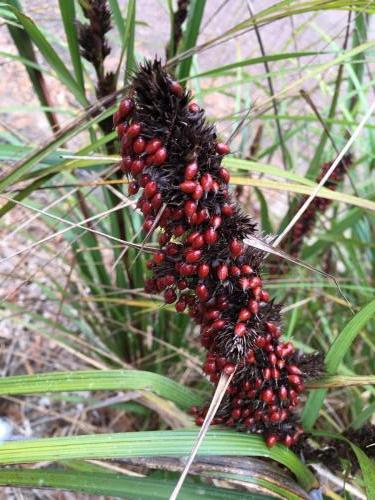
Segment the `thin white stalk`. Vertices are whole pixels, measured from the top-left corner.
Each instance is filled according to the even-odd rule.
[[[202,442],[215,415],[218,409],[235,372],[234,372],[229,376],[222,372],[222,373],[217,386],[210,405],[203,423],[183,471],[169,499],[170,500],[176,500],[179,493]]]
[[[305,212],[326,182],[332,174],[345,155],[358,137],[366,123],[375,109],[375,101],[374,101],[352,135],[328,170],[314,190],[286,227],[278,237],[273,241],[272,246],[277,247],[294,226]]]

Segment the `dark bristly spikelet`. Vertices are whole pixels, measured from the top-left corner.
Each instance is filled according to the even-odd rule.
[[[310,234],[316,223],[318,216],[324,213],[332,203],[332,200],[316,197],[293,228],[288,239],[285,241],[284,248],[293,256],[298,256],[303,242],[304,238]],[[352,158],[351,154],[347,154],[341,161],[324,185],[324,187],[331,190],[335,190],[337,186],[343,179],[347,170],[352,165]],[[333,162],[328,162],[322,165],[319,176],[317,177],[316,182],[319,183],[332,165]],[[299,210],[305,201],[305,199],[301,199],[296,209],[296,213]]]
[[[111,14],[106,0],[87,0],[82,7],[85,17],[89,20],[88,24],[84,24],[78,21],[77,25],[78,39],[81,50],[81,55],[94,66],[97,76],[96,94],[99,99],[115,91],[115,76],[113,72],[104,73],[104,60],[109,55],[111,50],[107,40],[106,35],[112,28],[111,21]]]
[[[229,151],[229,147],[218,140],[215,127],[206,122],[204,113],[185,90],[164,71],[160,61],[145,62],[134,75],[129,96],[123,100],[114,116],[114,122],[121,144],[121,169],[130,179],[129,194],[133,195],[142,190],[136,205],[145,216],[144,229],[146,234],[160,228],[160,249],[146,265],[153,275],[146,282],[146,291],[163,294],[166,303],[174,303],[178,312],[186,311],[200,327],[200,339],[207,352],[203,370],[216,385],[222,373],[235,373],[215,421],[245,431],[263,433],[269,446],[281,441],[288,446],[295,444],[302,432],[295,411],[306,378],[319,374],[321,370],[318,356],[303,355],[296,350],[291,342],[281,341],[280,305],[275,304],[263,287],[260,271],[263,253],[251,247],[244,247],[243,240],[246,236],[257,234],[256,225],[236,204],[228,190],[229,173],[222,165],[222,159]],[[206,408],[194,408],[197,424],[203,423]]]
[[[182,36],[182,26],[185,21],[187,17],[190,3],[190,0],[177,0],[177,8],[173,15],[171,39],[169,44],[167,48],[167,59],[171,58],[176,54],[178,46],[181,40]]]

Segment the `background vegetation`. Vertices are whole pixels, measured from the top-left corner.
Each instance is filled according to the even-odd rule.
[[[335,274],[346,300],[333,282],[313,271],[269,257],[265,272],[268,291],[285,304],[284,334],[305,351],[322,350],[329,375],[311,387],[301,418],[314,441],[321,435],[341,435],[346,428],[359,428],[371,419],[375,410],[374,319],[374,209],[375,122],[370,116],[359,131],[358,125],[374,103],[374,3],[369,1],[324,0],[265,2],[199,0],[183,1],[108,0],[113,29],[88,41],[94,54],[81,53],[93,3],[87,0],[32,3],[10,0],[0,2],[3,76],[0,130],[1,266],[2,376],[0,380],[1,410],[13,427],[12,432],[3,420],[3,433],[14,436],[0,447],[0,482],[11,496],[18,487],[28,487],[28,498],[54,497],[54,493],[41,493],[38,488],[60,489],[82,494],[135,498],[168,498],[183,465],[176,457],[188,454],[197,431],[187,413],[189,406],[205,400],[211,389],[200,373],[201,351],[196,333],[188,317],[143,292],[146,259],[142,251],[125,243],[142,244],[141,218],[127,194],[126,181],[119,176],[116,137],[111,117],[137,63],[146,56],[168,58],[169,69],[192,90],[225,139],[233,134],[232,155],[226,161],[237,196],[266,233],[280,234],[290,221],[301,198],[314,192],[322,163],[333,160],[354,133],[353,162],[335,191],[321,189],[320,196],[333,201],[328,211],[319,214],[312,232],[303,241],[299,256],[311,266]],[[304,498],[321,482],[326,498],[375,498],[375,464],[362,450],[353,447],[362,470],[355,473],[343,458],[340,478],[321,465],[309,468],[303,459],[280,445],[268,450],[260,437],[215,429],[209,432],[180,498],[261,498],[276,494],[284,498]]]

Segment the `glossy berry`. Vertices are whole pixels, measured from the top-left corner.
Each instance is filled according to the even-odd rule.
[[[216,152],[220,155],[225,155],[229,153],[230,151],[230,149],[228,145],[224,143],[218,143],[216,146]]]
[[[167,150],[163,147],[162,147],[158,149],[153,156],[153,163],[156,165],[160,165],[164,163],[167,159],[168,153],[167,155]]]
[[[127,135],[132,138],[133,138],[137,137],[140,133],[142,128],[141,129],[141,125],[138,123],[132,123],[134,124],[130,125],[127,131]]]
[[[161,140],[157,139],[151,139],[147,144],[145,150],[146,153],[150,155],[154,154],[160,147],[161,149],[162,144]]]
[[[133,144],[133,148],[134,152],[138,154],[142,154],[144,151],[146,147],[146,141],[141,137],[137,137]]]

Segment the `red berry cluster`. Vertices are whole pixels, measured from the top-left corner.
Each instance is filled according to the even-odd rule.
[[[229,153],[229,147],[217,140],[215,128],[206,123],[204,113],[185,90],[164,71],[159,61],[145,63],[134,76],[130,96],[122,101],[113,119],[121,142],[121,169],[132,179],[129,185],[129,195],[143,189],[137,205],[145,216],[144,231],[149,232],[157,227],[161,229],[159,240],[160,249],[147,264],[153,275],[146,282],[146,292],[163,293],[166,304],[174,303],[178,313],[188,309],[189,314],[200,327],[201,342],[208,352],[204,368],[213,383],[217,382],[222,371],[228,374],[235,372],[216,422],[265,435],[270,446],[281,440],[288,446],[295,443],[301,431],[293,412],[303,388],[303,379],[317,371],[316,357],[312,358],[298,354],[290,342],[285,343],[280,340],[280,306],[274,304],[269,295],[263,288],[260,272],[263,253],[252,248],[246,248],[243,243],[245,236],[256,232],[255,225],[248,216],[242,213],[228,191],[229,173],[221,164],[223,156]],[[194,411],[198,425],[203,421],[205,409]]]

